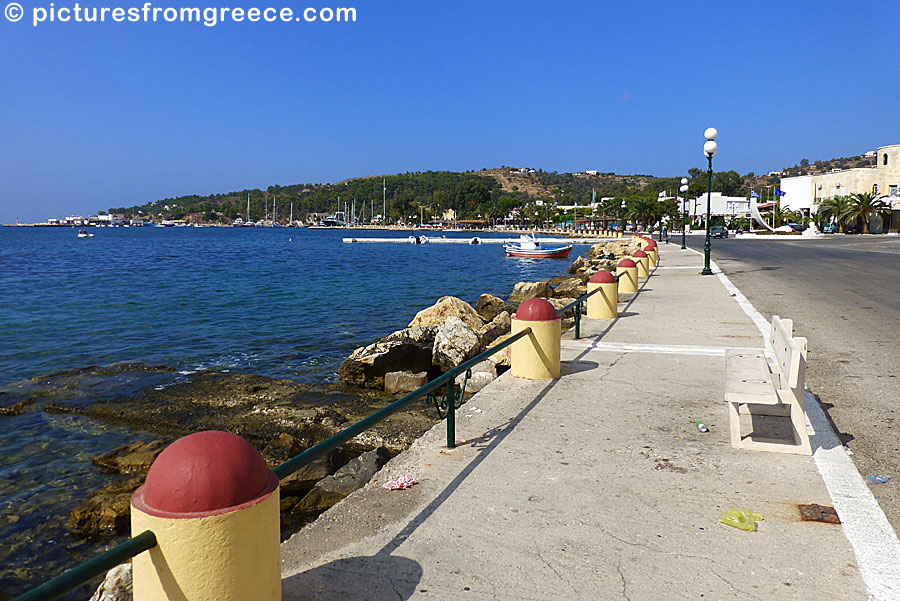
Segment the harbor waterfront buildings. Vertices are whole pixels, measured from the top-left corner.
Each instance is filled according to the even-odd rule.
[[[816,213],[824,200],[841,196],[848,196],[861,193],[870,193],[890,204],[892,208],[891,226],[895,228],[900,220],[900,144],[879,147],[876,151],[865,154],[873,157],[875,162],[874,166],[835,170],[828,173],[780,178],[780,188],[785,194],[781,199],[782,208],[812,214]]]

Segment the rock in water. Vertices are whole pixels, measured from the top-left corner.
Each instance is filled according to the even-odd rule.
[[[457,317],[451,315],[438,329],[433,346],[432,363],[445,371],[457,366],[477,354],[481,347],[478,335],[465,323]]]
[[[510,332],[511,324],[510,312],[504,311],[496,316],[491,322],[484,325],[478,332],[478,336],[480,340],[483,349],[492,343],[501,336]]]
[[[133,596],[132,585],[132,563],[125,563],[117,566],[108,571],[102,583],[91,597],[89,601],[131,601]]]
[[[384,380],[384,388],[385,392],[391,394],[412,392],[424,385],[428,382],[427,372],[414,373],[409,371],[403,371],[401,372],[390,372],[385,375]]]
[[[458,298],[450,296],[446,296],[441,298],[432,306],[418,312],[408,327],[423,326],[441,326],[450,317],[455,317],[459,319],[475,332],[480,328],[483,322],[476,310],[466,303]]]
[[[148,471],[150,466],[162,450],[167,446],[168,442],[162,438],[148,442],[136,442],[119,447],[92,460],[93,464],[105,470],[121,474],[143,473]]]
[[[569,273],[574,274],[585,268],[589,266],[589,262],[583,257],[578,257],[571,265],[568,270]]]
[[[342,383],[369,388],[382,388],[385,374],[400,371],[427,372],[432,366],[432,351],[437,327],[416,327],[398,331],[367,346],[356,349],[339,367],[339,376]]]
[[[537,297],[544,298],[549,298],[553,296],[553,290],[549,283],[545,282],[520,282],[515,285],[509,298],[509,302],[516,305],[520,304],[526,300]]]
[[[482,294],[476,303],[475,310],[482,319],[486,322],[490,322],[501,313],[505,311],[511,314],[515,312],[515,307],[498,297],[488,294]]]
[[[142,484],[145,476],[141,475],[120,480],[100,489],[89,496],[70,512],[68,527],[71,532],[77,536],[108,535],[118,532],[127,532],[130,525],[130,506],[131,496],[135,489]]]
[[[382,447],[365,453],[352,460],[334,474],[318,482],[313,488],[293,509],[293,513],[302,513],[322,511],[331,507],[354,491],[368,483],[374,475],[390,458],[388,451]]]

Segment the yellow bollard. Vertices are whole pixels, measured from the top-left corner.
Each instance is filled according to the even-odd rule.
[[[591,319],[613,319],[617,317],[618,288],[614,275],[606,270],[600,270],[592,275],[587,285],[587,292],[590,293],[599,288],[599,290],[587,298],[587,317]]]
[[[618,283],[618,292],[622,294],[627,293],[637,293],[638,289],[638,270],[635,262],[632,259],[626,258],[621,260],[618,265],[616,275],[620,277]]]
[[[641,236],[639,240],[641,249],[642,250],[646,249],[646,248],[649,243],[649,239],[645,237]]]
[[[637,274],[639,278],[645,278],[649,277],[649,256],[642,250],[635,252],[632,258],[635,261],[637,269]]]
[[[148,530],[155,533],[158,545],[133,559],[133,601],[281,601],[280,517],[278,477],[268,469],[260,453],[241,437],[227,432],[208,431],[196,433],[180,439],[165,449],[152,464],[145,482],[131,497],[132,535]]]
[[[559,378],[561,373],[560,358],[561,321],[552,305],[546,299],[534,298],[522,302],[511,322],[511,334],[515,334],[529,327],[533,330],[530,334],[513,343],[510,348],[511,376],[526,379],[550,379]]]
[[[658,252],[658,247],[655,241],[651,241],[649,245],[643,251],[648,254],[649,262],[649,266],[654,269],[658,264],[659,253]]]

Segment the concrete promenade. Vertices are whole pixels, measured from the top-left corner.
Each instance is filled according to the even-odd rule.
[[[564,335],[560,380],[528,381],[502,376],[458,410],[458,449],[445,448],[445,424],[438,424],[408,451],[391,461],[373,480],[281,546],[284,600],[331,599],[724,599],[900,599],[900,544],[817,407],[809,410],[814,457],[734,450],[730,447],[724,391],[724,349],[764,347],[762,318],[720,276],[699,277],[703,257],[672,244],[661,246],[661,264],[638,295],[620,304],[620,319],[607,322],[583,320],[581,341]],[[718,514],[732,506],[764,515],[757,532],[748,533],[718,523]],[[800,521],[797,504],[835,505],[844,525]],[[420,482],[409,491],[388,492],[381,487],[389,477],[410,475]],[[701,419],[711,430],[702,434],[694,423]]]

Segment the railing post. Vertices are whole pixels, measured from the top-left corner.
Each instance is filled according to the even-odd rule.
[[[158,545],[133,559],[133,601],[247,601],[281,601],[279,478],[268,469],[260,453],[241,437],[230,433],[206,431],[186,436],[167,447],[151,465],[145,483],[133,494],[131,506],[132,532],[153,531]]]
[[[574,339],[578,340],[580,338],[580,334],[581,308],[581,303],[577,303],[574,308],[574,316],[575,322],[574,327],[575,331],[574,335]]]
[[[448,404],[446,417],[447,425],[447,448],[456,448],[455,427],[456,393],[456,388],[455,379],[450,379],[447,384],[446,397],[448,400]]]

